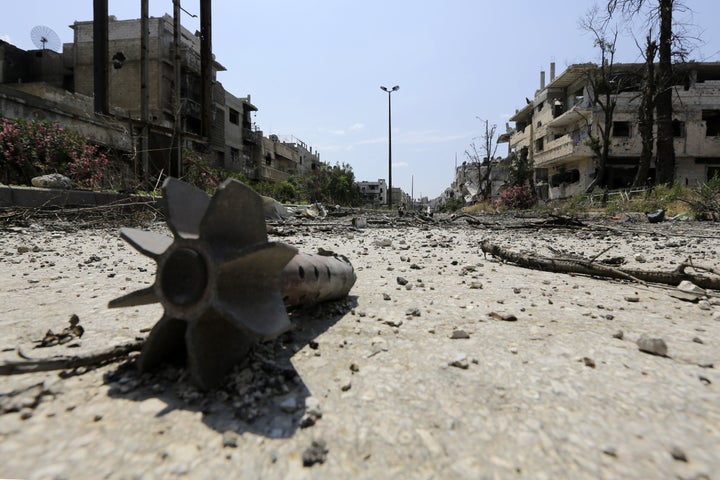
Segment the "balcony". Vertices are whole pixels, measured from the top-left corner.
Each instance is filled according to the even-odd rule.
[[[243,142],[248,143],[257,144],[259,140],[259,136],[257,132],[254,131],[249,128],[243,128],[242,131],[242,136]]]
[[[546,127],[554,129],[556,128],[563,129],[567,129],[575,124],[579,124],[579,127],[583,127],[587,125],[592,115],[592,110],[589,108],[583,108],[576,106],[563,113],[546,123]]]
[[[201,105],[200,103],[189,98],[181,98],[181,114],[184,116],[189,116],[197,118],[201,118]]]
[[[511,148],[515,148],[519,149],[525,146],[529,146],[531,139],[530,134],[532,127],[527,125],[523,131],[517,131],[511,135],[509,142]]]
[[[196,74],[199,74],[201,70],[201,61],[199,52],[194,51],[192,47],[184,45],[182,45],[180,49],[181,65],[187,70]]]
[[[276,183],[281,182],[287,180],[290,176],[290,174],[266,165],[260,165],[258,171],[259,169],[259,178],[263,180],[267,180]]]
[[[534,153],[535,168],[544,168],[566,162],[573,159],[591,157],[593,154],[592,149],[583,143],[587,137],[587,133],[582,130],[575,130],[574,132],[566,134],[560,137],[550,141],[545,144],[543,151]]]

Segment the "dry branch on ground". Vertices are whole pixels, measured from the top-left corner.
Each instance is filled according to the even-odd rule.
[[[720,290],[720,277],[710,277],[696,273],[687,272],[688,268],[712,272],[711,268],[696,267],[689,260],[680,264],[674,269],[669,271],[646,270],[623,268],[617,268],[597,263],[592,259],[587,260],[574,258],[552,258],[534,254],[514,252],[503,247],[485,240],[481,244],[481,249],[485,255],[489,254],[502,260],[510,262],[525,268],[560,273],[572,273],[607,278],[630,280],[642,283],[646,282],[670,285],[677,285],[685,279],[702,288]]]

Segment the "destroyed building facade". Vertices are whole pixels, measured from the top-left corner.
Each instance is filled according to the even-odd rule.
[[[364,202],[369,205],[383,205],[387,204],[387,184],[385,179],[379,179],[375,182],[369,181],[361,181],[357,183]]]
[[[624,84],[611,96],[616,105],[611,126],[605,126],[601,107],[593,102],[594,93],[590,76],[597,74],[598,66],[593,64],[574,64],[556,78],[555,65],[551,63],[549,83],[545,84],[545,73],[541,71],[540,86],[532,99],[526,99],[526,105],[509,119],[516,124],[509,137],[510,150],[519,153],[525,146],[534,165],[536,190],[541,199],[564,198],[584,193],[594,185],[599,160],[589,145],[588,138],[600,136],[600,127],[610,128],[611,142],[606,170],[606,187],[610,189],[622,189],[630,186],[637,171],[642,145],[638,127],[643,64],[615,64],[613,71],[623,76]],[[673,117],[675,157],[675,178],[680,184],[690,186],[706,181],[720,172],[720,63],[691,62],[676,65],[673,92]],[[654,179],[655,165],[653,160],[649,176]]]
[[[148,120],[146,125],[142,118],[141,19],[121,20],[109,15],[107,25],[108,37],[107,94],[109,112],[100,116],[93,111],[94,86],[93,21],[77,21],[72,25],[74,42],[64,44],[62,53],[46,50],[24,51],[0,40],[0,103],[4,117],[31,120],[50,120],[77,130],[92,142],[121,152],[128,161],[125,169],[129,175],[140,176],[143,127],[147,127],[148,170],[151,178],[164,174],[180,177],[184,172],[183,151],[200,153],[210,165],[245,174],[250,180],[282,181],[292,174],[311,171],[319,164],[319,153],[301,141],[283,142],[263,136],[253,123],[252,114],[258,110],[249,97],[238,97],[226,91],[216,75],[226,69],[213,56],[211,87],[212,106],[211,125],[203,127],[202,105],[201,42],[197,35],[180,26],[178,56],[175,52],[173,16],[148,17],[147,63],[148,67]]]

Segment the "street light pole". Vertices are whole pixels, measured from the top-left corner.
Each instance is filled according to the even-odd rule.
[[[391,121],[391,93],[399,90],[399,86],[397,85],[389,89],[384,86],[379,87],[383,90],[388,93],[388,136],[389,140],[388,147],[388,188],[387,192],[388,198],[388,207],[392,209],[392,144]]]

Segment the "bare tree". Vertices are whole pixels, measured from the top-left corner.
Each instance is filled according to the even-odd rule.
[[[474,141],[465,152],[466,157],[476,169],[478,182],[478,192],[483,200],[488,200],[492,194],[492,179],[491,175],[493,165],[492,161],[498,148],[496,137],[497,124],[490,125],[487,120],[482,120],[484,123],[484,132],[480,140],[483,142],[478,146]]]
[[[610,17],[617,11],[631,17],[640,14],[645,6],[649,6],[648,21],[652,23],[657,22],[659,26],[658,52],[659,56],[656,85],[655,110],[657,123],[656,178],[657,183],[672,183],[674,179],[675,162],[674,141],[672,123],[673,108],[672,104],[673,54],[673,44],[678,42],[673,32],[673,12],[685,8],[679,0],[608,0],[607,11]]]
[[[653,135],[654,121],[654,114],[656,95],[655,60],[658,48],[655,40],[652,39],[652,30],[647,36],[644,50],[645,66],[643,75],[641,100],[639,110],[639,121],[638,123],[639,131],[642,141],[642,149],[638,164],[638,169],[632,185],[636,187],[643,186],[647,186],[649,182],[649,171],[653,153],[654,133]]]
[[[616,28],[609,32],[608,23],[600,20],[596,6],[588,11],[586,15],[580,22],[580,27],[589,32],[594,38],[594,45],[600,49],[600,64],[598,69],[591,69],[587,72],[592,102],[603,112],[603,122],[597,125],[599,137],[589,132],[588,144],[593,151],[598,161],[594,179],[587,189],[590,190],[596,186],[604,186],[606,182],[606,171],[610,150],[611,131],[616,104],[616,95],[620,88],[619,80],[614,71],[614,60],[618,33]]]
[[[513,152],[511,155],[509,169],[509,179],[512,186],[522,186],[529,185],[534,191],[534,183],[533,179],[534,167],[533,169],[534,162],[529,157],[529,150],[527,146],[523,146],[519,153]]]

